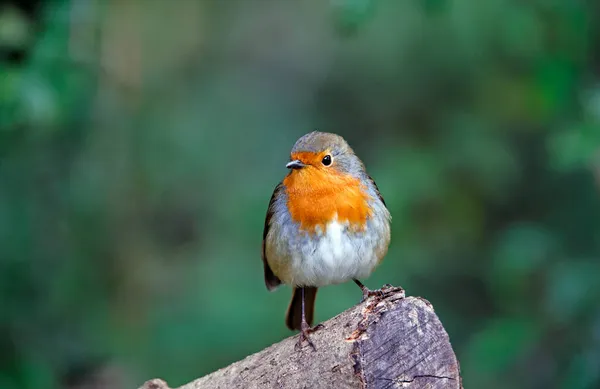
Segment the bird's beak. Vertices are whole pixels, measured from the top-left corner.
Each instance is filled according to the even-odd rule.
[[[306,165],[299,160],[296,160],[292,161],[287,164],[286,163],[286,168],[291,169],[300,169],[306,166]]]

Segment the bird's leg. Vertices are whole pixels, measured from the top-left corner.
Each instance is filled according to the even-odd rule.
[[[361,288],[362,292],[362,294],[361,303],[365,301],[368,298],[373,296],[378,297],[382,297],[384,296],[384,292],[380,289],[376,290],[371,290],[369,289],[357,279],[353,279],[354,282]]]
[[[301,328],[298,342],[296,345],[297,350],[302,348],[302,343],[305,339],[310,346],[311,346],[314,351],[316,351],[316,347],[310,338],[309,334],[318,330],[324,327],[321,323],[311,328],[306,319],[305,314],[305,300],[304,289],[302,286],[301,291],[301,317],[302,315],[301,324]]]
[[[361,303],[365,301],[368,298],[374,296],[378,299],[381,299],[385,297],[398,292],[402,292],[404,294],[403,288],[399,287],[395,287],[389,284],[385,284],[381,289],[374,290],[370,290],[357,279],[352,279],[361,289],[363,295],[361,299]]]

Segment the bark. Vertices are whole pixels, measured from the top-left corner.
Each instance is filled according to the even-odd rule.
[[[458,389],[462,388],[458,362],[453,351],[447,334],[429,302],[419,297],[405,297],[401,288],[386,288],[382,297],[373,297],[324,323],[324,327],[311,335],[316,348],[316,352],[306,344],[299,350],[295,348],[298,335],[286,339],[244,359],[183,386],[178,389],[282,388],[289,389],[312,388],[399,388]],[[169,389],[164,381],[157,379],[145,382],[141,389]]]

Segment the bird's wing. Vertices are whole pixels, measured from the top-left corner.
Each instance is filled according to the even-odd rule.
[[[387,206],[384,199],[379,190],[376,183],[375,182],[368,174],[367,176],[368,178],[373,185],[375,189],[375,191],[379,199],[387,209]]]
[[[264,225],[262,247],[262,252],[261,254],[264,267],[264,277],[266,286],[268,290],[272,290],[281,284],[281,280],[274,274],[267,261],[266,254],[266,238],[269,231],[271,219],[274,213],[274,203],[277,196],[279,192],[283,191],[283,184],[279,183],[275,188],[270,200],[268,208]]]

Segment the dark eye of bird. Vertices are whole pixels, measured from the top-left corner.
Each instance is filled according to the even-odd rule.
[[[330,155],[327,155],[323,157],[322,162],[323,165],[328,166],[331,164],[332,160]]]

